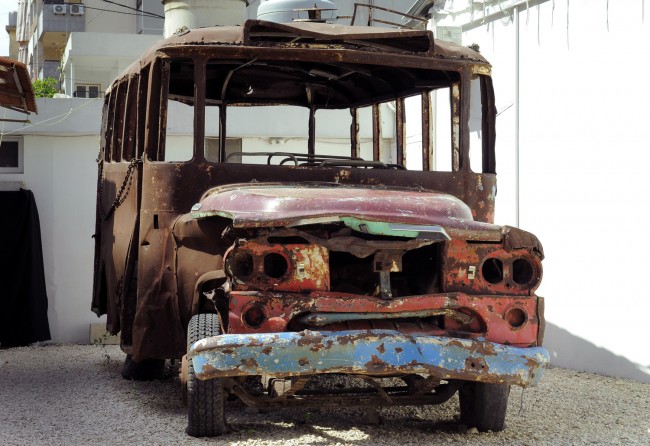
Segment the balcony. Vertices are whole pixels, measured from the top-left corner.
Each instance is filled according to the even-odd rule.
[[[56,33],[67,35],[72,32],[83,32],[85,29],[85,15],[71,14],[70,8],[70,4],[43,4],[43,9],[39,17],[37,35],[40,41],[45,34]],[[64,40],[63,45],[66,45]]]
[[[44,79],[50,77],[59,80],[60,74],[59,68],[60,62],[57,60],[45,60],[42,64],[40,69],[38,79]]]

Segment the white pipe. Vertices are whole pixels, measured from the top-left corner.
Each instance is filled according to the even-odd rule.
[[[520,227],[520,12],[519,8],[514,9],[515,19],[515,29],[516,33],[515,46],[515,127],[515,191],[516,221],[515,226]]]

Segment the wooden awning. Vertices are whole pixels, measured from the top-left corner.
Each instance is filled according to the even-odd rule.
[[[0,57],[0,106],[15,111],[27,114],[32,112],[37,113],[37,107],[34,92],[29,74],[26,65],[10,58]],[[15,121],[17,120],[5,119],[0,118],[0,121]]]

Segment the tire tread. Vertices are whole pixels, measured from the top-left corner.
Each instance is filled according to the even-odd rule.
[[[196,437],[208,437],[220,435],[230,431],[225,419],[225,398],[223,384],[220,379],[200,380],[195,377],[192,361],[188,361],[188,376],[187,383],[188,405],[188,425],[186,431],[189,435]],[[193,316],[188,327],[187,348],[200,339],[221,334],[221,328],[218,315],[206,313]]]

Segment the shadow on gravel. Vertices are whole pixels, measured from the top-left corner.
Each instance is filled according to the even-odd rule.
[[[232,433],[220,439],[229,442],[262,440],[273,437],[274,441],[287,442],[302,438],[310,444],[384,444],[397,444],[397,437],[404,436],[419,443],[438,434],[466,434],[467,428],[460,427],[450,414],[457,410],[457,401],[440,406],[412,408],[406,407],[381,409],[378,422],[369,422],[364,409],[356,408],[326,409],[328,410],[289,408],[265,411],[260,413],[237,402],[229,403],[227,407],[229,423],[233,429]],[[346,433],[345,438],[340,437],[342,432]]]
[[[547,322],[544,346],[548,349],[551,356],[551,363],[555,366],[581,371],[585,371],[610,376],[630,379],[645,383],[650,383],[650,374],[644,371],[640,365],[593,344],[553,324]]]
[[[454,398],[441,406],[403,407],[383,408],[378,411],[378,415],[370,415],[362,408],[323,409],[313,408],[290,408],[259,411],[251,408],[247,408],[239,401],[227,403],[228,420],[234,430],[235,436],[241,436],[246,433],[273,432],[275,436],[283,437],[287,440],[295,438],[297,433],[319,437],[328,442],[342,441],[340,437],[330,435],[330,432],[355,431],[363,440],[359,439],[357,443],[372,444],[381,443],[389,433],[404,432],[411,436],[428,436],[433,433],[460,434],[466,433],[467,427],[459,425],[454,419],[458,411],[458,399]],[[352,444],[356,442],[347,438],[344,442]]]

